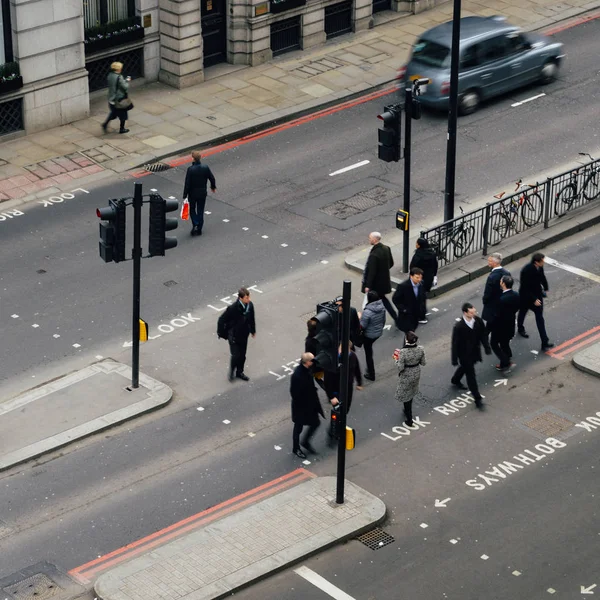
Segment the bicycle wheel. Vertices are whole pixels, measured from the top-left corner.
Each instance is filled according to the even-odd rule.
[[[475,234],[475,228],[472,226],[464,226],[452,236],[452,240],[454,256],[458,259],[467,254],[473,242]]]
[[[589,201],[594,200],[600,196],[600,172],[597,170],[591,172],[584,184],[582,193],[585,199]]]
[[[488,245],[498,245],[507,234],[510,226],[510,221],[502,210],[496,210],[490,217],[489,223],[485,229],[485,235]]]
[[[557,193],[554,206],[554,211],[556,216],[561,216],[570,210],[577,195],[576,184],[568,184]]]
[[[530,227],[538,223],[542,219],[543,203],[541,196],[536,192],[524,195],[524,200],[521,206],[521,215],[523,223],[526,227]]]

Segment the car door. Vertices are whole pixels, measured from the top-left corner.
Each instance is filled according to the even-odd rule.
[[[506,35],[506,52],[508,71],[508,77],[505,83],[503,91],[507,91],[521,87],[525,85],[537,77],[537,67],[535,58],[531,50],[530,45],[522,34],[517,32]]]
[[[497,95],[505,91],[511,76],[511,72],[508,63],[507,56],[508,50],[506,34],[500,34],[478,43],[478,60],[479,64],[476,74],[481,86],[481,90],[484,97],[489,98]]]

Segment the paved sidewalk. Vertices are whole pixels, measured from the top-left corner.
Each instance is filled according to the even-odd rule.
[[[135,390],[131,389],[131,368],[118,362],[103,361],[44,384],[0,404],[0,471],[34,458],[92,434],[161,407],[171,400],[172,390],[163,383],[142,374],[139,378],[140,387]]]
[[[128,561],[101,575],[96,581],[94,587],[97,597],[103,600],[158,600],[169,599],[207,600],[230,596],[232,592],[314,553],[373,528],[385,518],[386,508],[382,500],[346,480],[345,487],[345,503],[339,505],[335,503],[336,477],[322,477],[307,481],[241,509],[235,513],[203,526],[172,541]]]
[[[600,377],[600,341],[578,352],[573,356],[572,361],[575,367],[587,373]]]
[[[291,53],[263,65],[252,67],[219,65],[207,70],[208,81],[181,91],[156,82],[136,89],[132,84],[132,98],[135,104],[128,125],[130,133],[123,135],[113,132],[103,136],[100,125],[106,114],[106,99],[102,93],[92,101],[90,118],[57,128],[23,137],[0,145],[0,201],[43,197],[84,185],[89,181],[132,169],[166,156],[181,153],[193,147],[211,144],[343,100],[393,81],[398,67],[406,61],[410,48],[420,34],[436,24],[450,20],[452,16],[452,1],[415,16],[384,12],[375,16],[375,29],[338,38],[317,49]],[[501,14],[525,29],[538,29],[600,7],[599,0],[464,0],[461,14],[486,16]]]

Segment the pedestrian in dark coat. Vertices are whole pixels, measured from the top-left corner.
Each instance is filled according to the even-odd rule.
[[[545,255],[541,253],[534,253],[531,259],[531,262],[522,269],[520,275],[520,287],[519,291],[521,306],[517,321],[518,331],[521,336],[527,338],[529,337],[524,328],[524,320],[527,313],[530,309],[534,312],[536,323],[541,340],[541,347],[542,351],[552,348],[554,344],[550,342],[546,331],[543,313],[543,307],[544,299],[549,288],[543,267],[545,258]]]
[[[290,379],[291,411],[292,420],[294,424],[293,433],[293,453],[304,460],[306,456],[300,446],[312,453],[316,452],[309,442],[320,424],[320,417],[325,417],[319,398],[312,373],[314,355],[310,353],[302,353],[301,362],[294,371]],[[301,443],[300,435],[305,425],[309,427]],[[331,402],[336,406],[337,400]]]
[[[377,292],[370,290],[367,295],[367,303],[361,315],[359,312],[360,323],[363,333],[363,341],[367,368],[364,377],[371,381],[375,381],[375,370],[373,356],[373,345],[382,334],[386,319],[386,310]]]
[[[496,365],[496,369],[502,371],[509,369],[514,364],[511,362],[512,354],[510,343],[515,334],[515,323],[516,315],[520,307],[520,301],[519,294],[512,289],[514,282],[513,278],[509,275],[505,275],[500,279],[499,286],[502,291],[497,307],[495,317],[491,325],[490,345],[493,352],[498,356],[500,363]]]
[[[360,321],[357,310],[353,307],[350,307],[350,341],[358,347],[362,347],[362,339],[360,335]],[[342,331],[342,318],[343,312],[342,301],[342,297],[340,296],[334,300],[338,307],[338,339],[341,339]]]
[[[190,215],[192,223],[192,228],[191,235],[202,235],[202,231],[204,222],[204,213],[207,194],[207,184],[209,181],[211,190],[214,194],[217,190],[215,177],[208,166],[201,164],[201,155],[199,151],[193,151],[192,154],[193,161],[191,166],[187,168],[183,194],[183,199],[188,199],[190,208]]]
[[[464,303],[462,307],[462,319],[455,324],[452,335],[451,357],[452,365],[458,367],[451,380],[452,384],[462,389],[467,389],[461,382],[462,377],[466,375],[467,384],[478,408],[483,409],[482,397],[479,391],[475,373],[475,364],[482,361],[481,346],[483,346],[487,355],[491,354],[488,338],[483,320],[476,315],[476,310],[471,303]]]
[[[488,266],[492,269],[487,278],[483,295],[483,305],[482,318],[486,323],[487,331],[490,333],[497,310],[498,305],[502,292],[500,285],[500,279],[506,275],[510,276],[510,272],[501,266],[503,256],[499,253],[494,253],[488,256]]]
[[[256,331],[254,305],[250,300],[250,293],[247,288],[243,287],[238,290],[238,300],[224,311],[218,319],[217,334],[219,338],[228,339],[231,355],[228,380],[233,382],[234,376],[244,381],[248,381],[249,377],[244,372],[248,339],[251,334],[254,339]]]
[[[412,411],[412,403],[419,390],[419,385],[421,373],[421,367],[426,365],[425,353],[423,347],[417,345],[418,338],[414,332],[410,331],[406,333],[404,347],[400,350],[396,349],[393,356],[398,368],[398,379],[395,397],[398,401],[403,403],[405,416],[405,424],[410,427],[414,426]]]
[[[422,285],[423,273],[420,268],[414,267],[410,269],[409,279],[398,285],[392,299],[394,304],[398,310],[398,314],[396,322],[397,328],[405,332],[413,331],[417,328],[419,323],[427,323],[426,316],[426,300],[425,291]]]
[[[431,248],[428,241],[424,238],[419,238],[416,243],[416,250],[410,263],[410,268],[417,267],[423,271],[423,286],[426,293],[430,292],[431,288],[437,284],[438,262],[435,251]]]
[[[381,243],[381,233],[377,232],[372,232],[369,236],[369,241],[372,246],[364,271],[361,292],[366,293],[372,290],[377,292],[381,301],[394,320],[398,317],[386,295],[391,293],[391,282],[390,271],[394,264],[391,249],[387,246]]]

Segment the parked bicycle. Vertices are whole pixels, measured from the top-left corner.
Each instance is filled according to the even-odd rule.
[[[600,166],[590,154],[580,152],[579,155],[589,157],[592,163],[575,170],[570,173],[569,182],[556,194],[554,206],[555,215],[560,217],[567,213],[573,206],[576,201],[582,196],[587,201],[591,201],[597,199],[600,195]],[[579,181],[583,182],[579,188]]]
[[[464,218],[454,222],[441,230],[437,242],[430,240],[431,246],[436,253],[438,259],[447,262],[452,262],[448,258],[448,252],[451,246],[454,259],[459,259],[469,252],[475,236],[475,228],[472,224],[468,224]],[[461,214],[464,215],[463,207],[459,207]]]
[[[525,227],[532,227],[541,221],[543,212],[543,200],[538,191],[539,184],[523,184],[520,178],[516,183],[515,192],[507,200],[497,203],[497,207],[490,216],[489,223],[485,223],[484,234],[489,245],[498,245],[512,229],[516,234],[519,230],[519,217]],[[493,196],[498,199],[502,199],[506,192]],[[516,194],[521,188],[525,188],[520,195]]]

